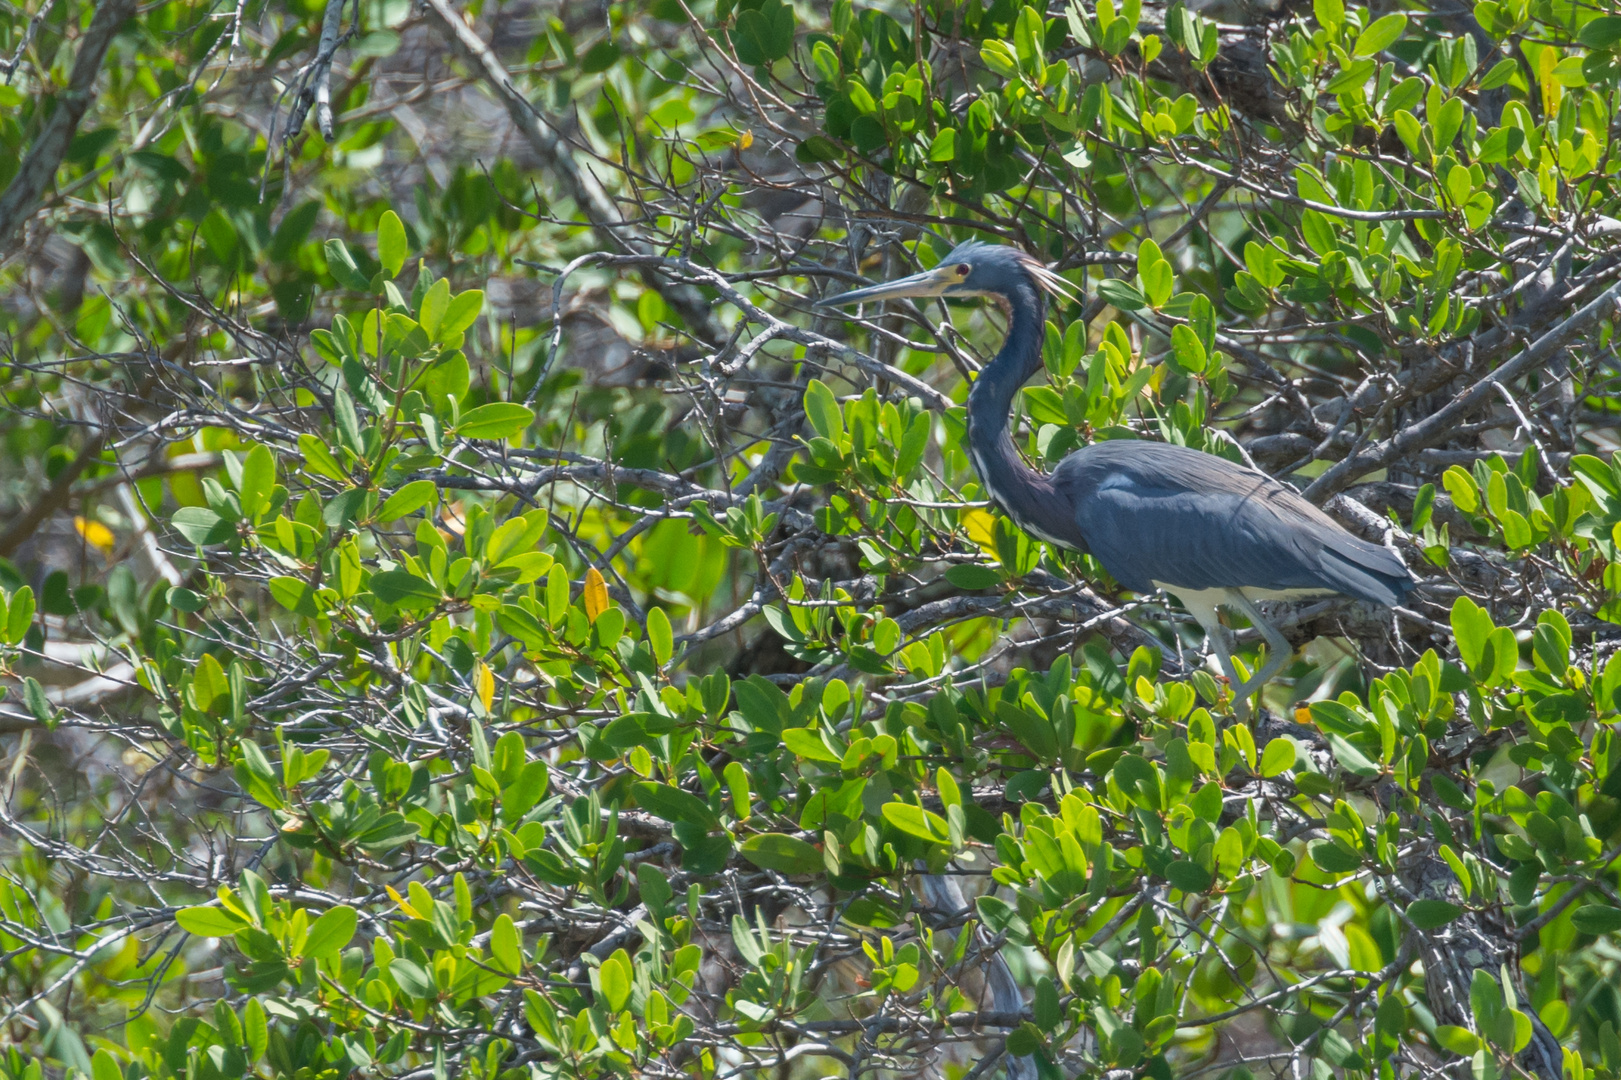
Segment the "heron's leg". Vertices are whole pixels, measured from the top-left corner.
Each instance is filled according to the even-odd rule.
[[[1220,593],[1188,590],[1180,596],[1184,606],[1202,627],[1235,696],[1235,709],[1241,717],[1245,716],[1246,708],[1243,698],[1244,681],[1240,677],[1233,661],[1234,641],[1230,631],[1222,624],[1216,604],[1219,600]]]
[[[1262,687],[1282,670],[1293,658],[1294,650],[1287,638],[1261,614],[1254,604],[1236,588],[1228,591],[1229,605],[1244,614],[1266,639],[1270,647],[1270,654],[1266,663],[1244,687],[1244,692],[1258,694]]]
[[[1207,627],[1207,633],[1234,696],[1233,706],[1236,716],[1241,720],[1248,720],[1248,702],[1249,684],[1239,677],[1233,658],[1235,640],[1230,630],[1218,621]]]

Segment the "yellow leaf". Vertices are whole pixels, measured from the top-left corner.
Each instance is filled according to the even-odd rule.
[[[406,913],[414,918],[423,918],[405,898],[401,896],[393,886],[385,884],[385,889],[392,900]]]
[[[1557,112],[1563,96],[1563,88],[1554,75],[1554,71],[1561,57],[1558,48],[1546,47],[1538,58],[1538,79],[1543,100],[1544,115],[1551,116]]]
[[[985,510],[977,508],[961,511],[960,520],[970,540],[995,557],[996,551],[994,540],[994,516]]]
[[[495,685],[492,671],[480,660],[476,666],[474,677],[474,683],[478,698],[487,714],[491,710]]]
[[[585,574],[583,594],[584,608],[589,620],[594,623],[601,613],[607,609],[609,600],[605,581],[601,573],[594,567],[589,567]]]
[[[74,522],[76,528],[81,536],[90,544],[106,554],[111,552],[116,543],[116,538],[108,527],[98,522],[76,515]]]

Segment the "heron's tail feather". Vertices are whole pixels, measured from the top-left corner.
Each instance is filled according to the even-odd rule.
[[[1416,583],[1411,573],[1393,553],[1387,549],[1346,535],[1324,546],[1321,564],[1322,570],[1338,591],[1362,600],[1389,606],[1400,604],[1405,595]]]

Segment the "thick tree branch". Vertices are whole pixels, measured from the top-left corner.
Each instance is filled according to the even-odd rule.
[[[9,256],[24,221],[34,212],[42,195],[53,179],[85,113],[94,99],[93,88],[112,40],[120,28],[136,12],[136,0],[105,0],[98,8],[81,42],[66,88],[58,97],[56,107],[0,199],[0,257]]]
[[[1453,398],[1449,403],[1369,449],[1342,460],[1319,476],[1304,492],[1307,498],[1319,502],[1367,473],[1387,466],[1407,454],[1446,440],[1467,413],[1498,393],[1497,386],[1517,379],[1544,364],[1582,332],[1616,310],[1621,294],[1621,284],[1616,284],[1537,339],[1531,345]]]

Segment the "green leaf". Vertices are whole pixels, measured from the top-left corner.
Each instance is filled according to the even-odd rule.
[[[1597,499],[1602,501],[1621,493],[1615,473],[1606,461],[1591,455],[1574,455],[1569,463],[1571,471]]]
[[[12,594],[6,619],[6,640],[8,644],[17,645],[24,641],[33,622],[36,609],[33,590],[31,586],[24,585]]]
[[[505,439],[520,434],[534,422],[535,414],[526,406],[512,402],[492,402],[464,413],[454,432],[461,437],[472,439]]]
[[[312,434],[304,434],[299,437],[299,446],[305,469],[327,478],[347,482],[350,477],[324,442]]]
[[[630,998],[631,986],[631,975],[628,961],[624,959],[624,950],[617,950],[615,954],[604,961],[598,973],[600,986],[605,1003],[611,1012],[617,1013],[624,1009]]]
[[[266,1013],[262,1004],[257,998],[251,998],[243,1010],[243,1025],[249,1062],[255,1062],[264,1054],[268,1044],[268,1026]]]
[[[310,584],[302,579],[290,576],[278,576],[270,579],[268,587],[272,597],[283,607],[300,615],[313,618],[320,615],[315,591]]]
[[[344,445],[358,457],[362,455],[364,443],[360,430],[359,420],[354,401],[344,389],[340,387],[333,390],[333,411],[338,434]]]
[[[346,529],[365,508],[370,493],[364,489],[356,487],[340,493],[327,502],[321,510],[321,519],[324,524],[335,529]]]
[[[47,728],[54,728],[58,719],[56,709],[51,703],[41,683],[32,676],[25,676],[23,681],[24,700],[34,718]]]
[[[674,894],[670,884],[663,871],[648,862],[643,862],[637,866],[636,874],[637,884],[642,900],[653,913],[660,914],[668,911],[668,906]]]
[[[516,975],[522,970],[523,962],[521,939],[514,922],[509,915],[503,912],[497,916],[491,930],[490,953],[498,968],[508,975]]]
[[[428,998],[434,996],[434,985],[427,972],[414,962],[402,957],[396,957],[388,964],[388,971],[403,992],[409,996],[417,998]]]
[[[1488,91],[1508,84],[1518,69],[1518,62],[1511,58],[1498,61],[1481,80],[1477,87],[1478,91]]]
[[[382,523],[390,523],[435,502],[438,494],[438,486],[431,480],[417,480],[404,485],[386,500],[377,513],[377,520]]]
[[[632,786],[637,804],[657,816],[672,823],[693,822],[707,829],[720,828],[720,821],[708,804],[693,794],[666,784],[641,782]]]
[[[1484,164],[1494,164],[1503,162],[1517,154],[1524,143],[1524,133],[1517,128],[1507,127],[1495,129],[1482,144],[1475,159]],[[1505,61],[1511,65],[1514,61]]]
[[[498,527],[490,537],[483,550],[484,559],[491,565],[500,565],[521,554],[536,554],[533,550],[543,537],[550,517],[545,510],[535,510],[520,516],[511,518]],[[549,560],[545,567],[552,565]]]
[[[1178,324],[1173,328],[1171,338],[1173,352],[1178,366],[1187,372],[1195,374],[1203,372],[1208,364],[1208,356],[1199,335],[1188,325]]]
[[[1453,606],[1450,620],[1460,657],[1471,671],[1478,671],[1482,664],[1487,642],[1494,628],[1489,615],[1466,596],[1459,596]]]
[[[1123,279],[1105,278],[1097,286],[1097,294],[1113,306],[1124,311],[1134,311],[1142,309],[1147,303],[1141,292]]]
[[[1422,159],[1425,153],[1424,129],[1416,117],[1406,110],[1397,109],[1393,117],[1393,125],[1402,141],[1410,152],[1416,157]]]
[[[842,414],[836,399],[831,390],[819,380],[812,379],[807,386],[804,398],[806,416],[817,435],[827,439],[837,446],[842,440],[844,429]]]
[[[1375,1015],[1375,1029],[1380,1034],[1399,1039],[1409,1027],[1409,1018],[1400,993],[1390,990],[1380,1002]]]
[[[249,925],[246,921],[224,908],[215,906],[198,906],[179,909],[176,913],[176,921],[182,930],[204,937],[226,937]]]
[[[1308,853],[1312,861],[1323,871],[1333,874],[1349,873],[1362,869],[1362,857],[1336,841],[1316,841],[1309,846]]]
[[[823,871],[822,852],[808,842],[783,833],[765,833],[749,837],[741,846],[741,852],[749,861],[762,868],[792,875],[816,874]]]
[[[1599,935],[1621,931],[1621,908],[1597,904],[1587,904],[1571,913],[1571,924],[1581,933]]]
[[[1144,297],[1149,305],[1156,309],[1163,307],[1170,298],[1174,288],[1174,273],[1171,266],[1164,258],[1157,244],[1151,240],[1146,240],[1140,245],[1138,257],[1138,271]]]
[[[996,717],[1039,761],[1050,762],[1057,758],[1060,748],[1051,723],[1004,699],[997,703]]]
[[[448,302],[436,332],[432,334],[434,343],[447,344],[454,336],[464,332],[474,324],[482,309],[484,295],[481,290],[469,290],[458,294]]]
[[[404,265],[408,254],[407,239],[402,221],[392,209],[384,212],[379,222],[377,233],[377,246],[378,258],[385,272],[391,277],[397,277]]]
[[[310,926],[303,950],[303,955],[320,959],[333,956],[346,947],[356,932],[358,919],[355,909],[345,905],[340,905],[327,910]]]
[[[958,564],[949,568],[945,574],[946,580],[960,589],[977,590],[994,587],[1001,583],[1002,579],[1001,575],[990,568],[974,564]]]
[[[837,763],[842,761],[841,756],[830,749],[816,730],[808,728],[789,728],[782,732],[783,743],[788,750],[803,759]]]
[[[190,543],[197,546],[205,546],[224,543],[237,537],[236,525],[207,507],[182,507],[170,518],[173,528]]]
[[[228,268],[235,267],[235,256],[240,242],[236,229],[230,220],[219,207],[210,210],[199,225],[199,234],[203,239],[209,251],[219,263]]]
[[[1271,778],[1288,771],[1296,762],[1297,750],[1294,741],[1286,737],[1276,737],[1269,741],[1261,756],[1259,764],[1259,772],[1262,777]]]
[[[1498,627],[1493,630],[1488,639],[1488,646],[1484,651],[1487,655],[1482,657],[1483,670],[1487,659],[1491,661],[1490,668],[1480,672],[1485,680],[1492,685],[1498,685],[1507,681],[1518,667],[1519,657],[1519,649],[1517,640],[1512,629],[1508,627]]]
[[[1433,484],[1427,483],[1419,487],[1414,499],[1412,515],[1412,532],[1421,532],[1430,521],[1432,517],[1435,494],[1435,488]]]
[[[1381,769],[1357,747],[1340,735],[1328,734],[1326,738],[1335,759],[1342,768],[1355,775],[1372,778],[1380,775]]]
[[[268,507],[271,494],[276,482],[276,460],[271,451],[262,445],[256,445],[248,453],[243,462],[240,482],[238,486],[239,498],[244,518],[252,520]]]
[[[1384,16],[1371,24],[1357,38],[1352,51],[1354,56],[1365,57],[1376,55],[1395,43],[1401,36],[1407,24],[1406,15],[1397,13]]]
[[[1043,1036],[1039,1029],[1026,1020],[1008,1034],[1005,1045],[1008,1054],[1018,1057],[1026,1057],[1038,1053],[1043,1045]]]
[[[1214,882],[1212,873],[1196,863],[1185,860],[1175,860],[1168,865],[1165,872],[1166,879],[1176,888],[1186,893],[1198,894],[1208,891]]]
[[[230,694],[229,681],[223,668],[217,658],[210,653],[204,653],[198,660],[194,668],[190,688],[190,696],[196,708],[203,713],[214,713],[220,710]]]
[[[353,257],[342,240],[335,238],[326,241],[323,249],[326,257],[328,271],[341,286],[363,292],[370,292],[370,282],[361,272]]]
[[[421,327],[431,340],[438,340],[440,326],[448,308],[450,299],[450,289],[447,279],[440,278],[434,281],[423,294],[418,309],[418,320]]]
[[[739,62],[751,66],[769,63],[787,56],[793,46],[795,23],[793,10],[781,0],[766,0],[757,8],[741,11],[737,14],[735,27],[730,36]]]
[[[723,772],[723,776],[730,796],[734,815],[740,820],[745,820],[752,815],[752,795],[747,771],[740,762],[732,761],[727,764]]]
[[[1450,1025],[1439,1025],[1436,1029],[1436,1041],[1444,1048],[1454,1054],[1464,1057],[1470,1057],[1481,1048],[1480,1038],[1466,1028]]]
[[[623,50],[611,38],[605,37],[589,49],[580,59],[580,70],[582,74],[589,75],[608,70],[623,54]]]
[[[1411,902],[1406,911],[1407,916],[1419,929],[1428,930],[1437,928],[1453,921],[1462,914],[1462,909],[1456,905],[1445,901],[1428,899]]]
[[[838,160],[842,155],[842,151],[837,143],[819,134],[801,141],[795,148],[795,157],[797,161],[807,164],[813,164]]]
[[[405,570],[393,570],[373,574],[369,583],[372,593],[386,603],[398,605],[410,602],[415,606],[423,606],[413,602],[422,601],[430,605],[439,601],[441,593],[436,585]]]
[[[994,73],[1004,78],[1016,78],[1019,73],[1019,63],[1016,49],[1004,41],[992,38],[986,41],[980,49],[981,62]]]
[[[646,628],[648,641],[656,662],[662,667],[668,664],[673,652],[673,637],[670,622],[663,609],[655,606],[649,609],[646,620]]]
[[[1613,16],[1601,16],[1586,23],[1578,34],[1578,39],[1581,44],[1592,49],[1607,49],[1621,41],[1621,17]]]
[[[1044,59],[1044,23],[1040,13],[1035,7],[1025,6],[1020,10],[1015,27],[1014,39],[1019,60],[1029,69],[1039,71]]]
[[[945,843],[951,838],[949,828],[945,819],[914,804],[890,802],[882,806],[883,817],[898,830],[930,842]]]
[[[123,1073],[114,1057],[106,1048],[97,1050],[92,1060],[91,1080],[123,1080]]]

